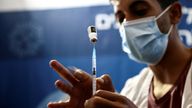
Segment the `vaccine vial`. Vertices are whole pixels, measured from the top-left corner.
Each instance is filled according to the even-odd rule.
[[[89,26],[87,30],[88,31],[88,35],[91,42],[96,43],[97,41],[97,31],[95,26]]]

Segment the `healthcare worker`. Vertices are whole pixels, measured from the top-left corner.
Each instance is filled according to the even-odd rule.
[[[130,59],[138,62],[147,64],[148,66],[141,71],[139,75],[127,80],[126,84],[122,90],[121,94],[114,92],[114,88],[111,80],[108,75],[104,75],[98,78],[97,79],[97,90],[96,94],[92,96],[92,92],[91,88],[92,80],[91,76],[79,69],[68,69],[55,60],[50,61],[51,67],[64,79],[69,83],[65,83],[58,79],[55,83],[56,86],[71,97],[67,102],[59,101],[61,102],[50,102],[48,105],[49,108],[138,108],[192,108],[192,49],[184,46],[179,37],[177,25],[180,21],[182,14],[181,9],[181,5],[178,0],[116,0],[111,2],[115,5],[115,15],[120,24],[119,30],[122,41],[122,45],[123,51],[127,53]]]

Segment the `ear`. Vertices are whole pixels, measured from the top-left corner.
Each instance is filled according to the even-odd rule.
[[[178,2],[174,2],[176,3],[173,3],[170,11],[170,15],[171,23],[175,25],[179,23],[182,15],[182,7],[180,3]]]

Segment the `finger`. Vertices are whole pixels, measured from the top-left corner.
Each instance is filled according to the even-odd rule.
[[[102,75],[99,79],[101,79],[97,81],[99,86],[99,89],[105,90],[113,92],[115,92],[115,90],[113,86],[112,81],[109,75],[108,74],[104,74],[106,75]]]
[[[67,106],[68,102],[64,102],[61,101],[57,102],[49,102],[47,105],[48,108],[67,108]]]
[[[68,66],[67,68],[73,75],[74,73],[77,68],[73,66]]]
[[[111,101],[101,97],[95,96],[94,97],[88,100],[87,99],[84,105],[85,108],[122,108],[124,107],[119,107],[122,105],[116,102]]]
[[[75,69],[74,76],[81,82],[90,80],[91,82],[92,78],[89,74],[85,72],[80,69]]]
[[[55,60],[51,60],[50,63],[50,65],[60,76],[68,81],[73,85],[77,84],[79,81],[74,77],[70,71],[57,61]]]
[[[127,102],[128,99],[124,96],[121,95],[114,92],[107,91],[103,90],[99,90],[95,92],[97,93],[93,96],[98,96],[104,98],[108,100],[115,101],[123,102]]]
[[[137,108],[137,106],[130,100],[124,96],[121,95],[116,93],[103,90],[98,90],[94,96],[103,98],[110,101],[111,102],[113,102],[113,105],[118,103],[118,104],[122,106],[120,107],[119,105],[118,108],[125,108],[125,107],[128,108]],[[122,107],[123,105],[124,107]]]
[[[96,77],[96,82],[97,90],[101,89],[102,87],[103,86],[100,86],[104,84],[104,80],[100,77],[98,77],[97,79]]]
[[[67,83],[62,82],[61,80],[57,80],[55,83],[56,87],[62,91],[70,95],[71,95],[72,91],[72,86],[66,82]]]

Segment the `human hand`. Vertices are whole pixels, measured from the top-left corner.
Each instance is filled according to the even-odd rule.
[[[127,98],[126,97],[121,95],[114,92],[112,92],[104,90],[98,90],[94,96],[87,100],[86,99],[85,105],[84,103],[85,108],[137,108],[137,106]]]
[[[56,60],[52,60],[51,62],[50,60],[50,66],[67,82],[60,81],[62,80],[57,80],[55,83],[56,87],[62,91],[70,95],[70,100],[67,102],[60,101],[58,102],[50,102],[48,105],[49,108],[61,108],[59,107],[66,108],[84,108],[84,104],[85,100],[89,99],[92,95],[92,76],[91,76],[85,72],[84,72],[81,70],[76,68],[72,69],[68,69],[66,68]],[[97,89],[101,89],[110,91],[114,92],[114,88],[113,88],[111,80],[109,76],[107,75],[103,75],[102,77],[98,78],[97,79]]]

